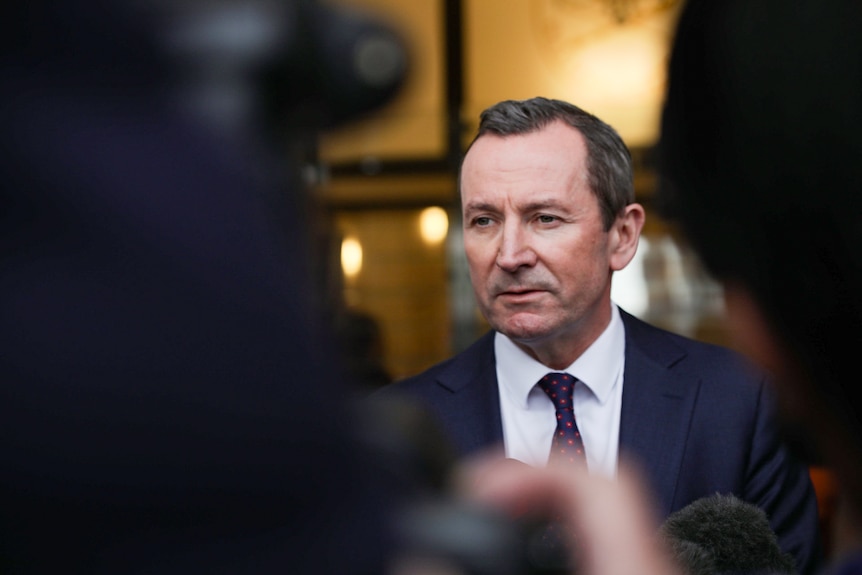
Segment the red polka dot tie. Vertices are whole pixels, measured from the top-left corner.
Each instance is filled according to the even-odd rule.
[[[548,373],[537,385],[547,394],[555,406],[557,423],[551,448],[551,458],[571,463],[584,464],[586,460],[583,442],[575,420],[573,400],[573,390],[577,380],[568,373]]]

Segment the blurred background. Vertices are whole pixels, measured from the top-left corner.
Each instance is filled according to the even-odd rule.
[[[409,76],[397,97],[380,111],[316,138],[305,153],[303,173],[320,216],[316,238],[325,309],[331,312],[359,373],[370,386],[412,375],[466,347],[487,329],[475,305],[461,245],[461,223],[455,176],[461,155],[475,132],[480,111],[499,100],[543,96],[563,99],[585,108],[614,126],[633,151],[637,197],[647,208],[647,222],[637,258],[614,279],[613,298],[629,312],[674,331],[709,341],[729,344],[722,323],[722,300],[720,290],[650,204],[656,183],[654,155],[669,46],[682,0],[339,0],[330,3],[372,14],[401,31],[410,51]]]

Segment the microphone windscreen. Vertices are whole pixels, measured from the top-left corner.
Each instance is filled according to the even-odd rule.
[[[696,501],[670,515],[662,525],[659,532],[661,537],[668,545],[675,560],[687,575],[712,575],[734,573],[796,575],[796,569],[792,556],[783,552],[763,510],[732,495],[716,494]]]

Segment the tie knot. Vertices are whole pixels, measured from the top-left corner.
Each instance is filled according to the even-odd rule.
[[[539,381],[538,385],[549,397],[557,410],[573,410],[573,405],[572,400],[574,387],[576,380],[574,377],[566,373],[553,372],[546,375]]]

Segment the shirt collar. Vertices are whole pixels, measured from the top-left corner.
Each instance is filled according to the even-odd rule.
[[[569,366],[564,370],[582,382],[593,393],[600,403],[604,404],[610,397],[624,363],[625,347],[625,332],[623,323],[617,306],[613,304],[610,322],[600,336]],[[527,399],[532,389],[541,378],[552,370],[530,356],[505,335],[496,332],[494,344],[499,384],[507,390],[509,396],[517,401],[522,408],[527,409]]]

